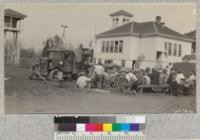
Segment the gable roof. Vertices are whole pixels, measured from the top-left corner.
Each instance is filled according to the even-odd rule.
[[[4,16],[12,16],[20,19],[24,19],[26,16],[26,15],[14,10],[10,9],[5,9],[4,12]]]
[[[185,35],[175,31],[163,25],[160,25],[153,21],[149,21],[151,22],[144,22],[140,23],[136,22],[131,22],[121,26],[115,28],[104,32],[96,35],[96,38],[109,37],[117,36],[128,35],[134,35],[140,37],[151,36],[155,35],[162,36],[170,38],[182,40],[189,41],[194,41],[193,39]]]
[[[116,12],[110,14],[110,16],[115,16],[122,15],[130,17],[133,17],[133,15],[123,10],[120,10]]]

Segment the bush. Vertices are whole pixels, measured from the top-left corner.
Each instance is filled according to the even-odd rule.
[[[29,48],[27,49],[21,48],[20,51],[20,57],[27,57],[31,58],[34,57],[35,53],[35,52],[33,48]]]

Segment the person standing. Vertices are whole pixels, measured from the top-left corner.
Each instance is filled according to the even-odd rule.
[[[103,67],[101,62],[99,62],[98,65],[95,65],[93,75],[94,73],[94,83],[96,88],[102,89],[103,87],[103,82],[104,76],[105,70],[104,72],[104,67]]]
[[[160,73],[159,80],[159,85],[165,85],[167,83],[168,75],[166,70],[162,70]]]
[[[151,84],[151,80],[147,73],[145,71],[144,76],[144,84],[146,85],[150,85]]]
[[[173,69],[171,69],[170,72],[167,82],[169,86],[169,93],[170,95],[174,95],[177,96],[177,81],[176,83],[177,72]]]
[[[127,81],[129,86],[129,90],[133,92],[135,94],[136,94],[137,88],[137,83],[136,85],[137,79],[137,78],[135,74],[131,72],[133,71],[129,70],[126,72],[126,73],[125,77]]]

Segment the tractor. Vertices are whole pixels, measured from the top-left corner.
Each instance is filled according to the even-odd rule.
[[[34,65],[32,68],[32,72],[29,78],[32,79],[44,79],[50,81],[56,81],[68,79],[75,79],[77,76],[75,59],[75,55],[73,51],[69,50],[57,49],[48,49],[47,52],[47,56],[43,57],[40,58],[39,64]]]
[[[80,62],[76,62],[76,57],[74,51],[70,50],[66,50],[59,48],[51,48],[53,49],[48,49],[46,55],[40,58],[39,64],[34,65],[32,68],[32,72],[29,78],[33,80],[36,79],[41,79],[46,81],[57,82],[62,80],[67,81],[77,80],[79,74],[81,71],[85,71],[88,72],[88,68],[89,69],[93,66],[92,63],[90,63],[92,60],[93,53],[92,50],[85,48],[81,48],[80,54],[79,55],[81,56],[81,60]]]

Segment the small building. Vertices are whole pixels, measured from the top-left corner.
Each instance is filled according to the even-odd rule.
[[[109,30],[96,35],[96,45],[94,51],[94,55],[96,62],[108,63],[112,63],[117,64],[124,67],[128,67],[134,69],[145,68],[150,67],[148,68],[159,67],[166,67],[167,65],[171,65],[175,62],[182,62],[182,57],[186,55],[191,55],[192,43],[194,40],[168,27],[162,22],[162,18],[158,15],[154,21],[142,22],[130,21],[133,15],[121,10],[110,15],[113,23],[113,27]]]
[[[184,63],[196,63],[196,55],[185,55],[182,59]]]
[[[20,57],[20,53],[19,40],[19,35],[21,31],[21,21],[27,16],[23,14],[14,10],[10,9],[5,9],[4,12],[4,42],[5,47],[4,51],[5,57],[5,64],[14,64],[19,65]]]

